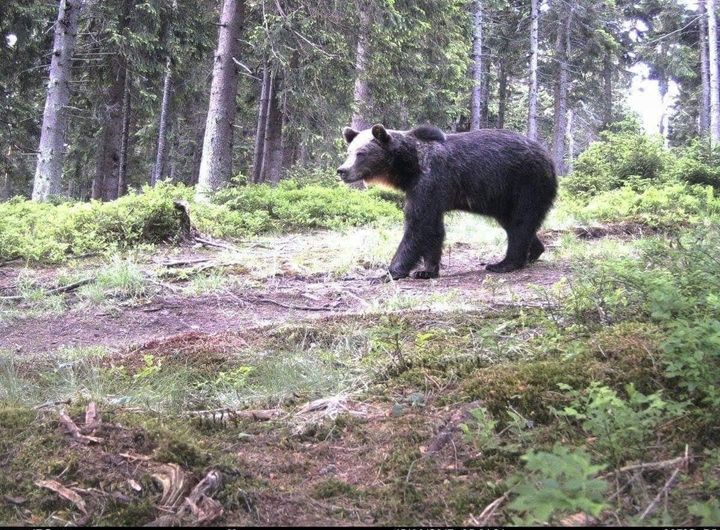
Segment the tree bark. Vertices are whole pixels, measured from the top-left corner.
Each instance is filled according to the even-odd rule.
[[[166,68],[163,87],[163,92],[158,129],[158,138],[156,158],[151,178],[151,186],[155,186],[158,181],[162,180],[166,171],[168,147],[169,115],[169,111],[172,89],[172,62],[169,55],[166,59]]]
[[[473,84],[471,96],[471,111],[470,130],[478,130],[483,126],[482,121],[482,110],[485,90],[485,85],[483,77],[485,72],[483,62],[483,55],[482,51],[483,41],[483,11],[482,0],[474,0],[473,40],[472,57],[473,62],[472,73]]]
[[[193,144],[192,159],[192,167],[190,179],[190,184],[196,186],[198,182],[202,154],[203,138],[204,140],[206,120],[200,113],[195,113],[192,121],[195,125],[194,130],[197,130]]]
[[[507,69],[505,61],[501,58],[499,69],[498,100],[498,105],[497,128],[500,129],[504,128],[508,93],[507,89],[508,83],[508,78]]]
[[[84,4],[84,0],[60,0],[57,21],[55,27],[53,49],[50,67],[47,94],[44,111],[32,197],[35,201],[46,201],[49,197],[60,193],[65,150],[64,144],[68,118],[66,109],[70,98],[70,84],[72,76],[72,60],[77,34],[79,13]]]
[[[282,171],[282,131],[283,119],[281,103],[282,101],[279,94],[281,88],[282,78],[281,73],[277,72],[273,75],[269,99],[269,104],[264,145],[263,170],[262,181],[271,183],[275,185],[279,182]]]
[[[269,63],[265,62],[263,69],[263,79],[262,79],[260,96],[258,108],[258,118],[255,142],[253,167],[252,182],[257,183],[261,182],[262,176],[262,167],[264,155],[265,137],[267,121],[269,96],[271,89],[271,71]]]
[[[225,0],[222,9],[217,49],[215,55],[209,107],[207,116],[202,155],[196,193],[199,200],[206,199],[208,193],[216,190],[232,176],[233,125],[236,107],[236,97],[238,73],[233,59],[238,53],[240,28],[243,21],[244,2],[240,0]]]
[[[126,71],[123,58],[117,57],[114,61],[114,79],[107,93],[106,102],[102,113],[103,121],[100,144],[92,190],[92,198],[102,200],[113,200],[117,198],[119,168],[121,144],[122,118],[122,105]]]
[[[282,115],[282,154],[281,167],[284,174],[291,168],[294,163],[297,149],[297,139],[294,131],[290,129],[290,106],[289,101],[288,92],[287,90],[283,92]]]
[[[127,172],[127,168],[129,152],[129,135],[131,111],[131,76],[126,68],[125,76],[122,111],[122,127],[121,138],[120,157],[118,177],[118,182],[117,197],[127,194],[128,189]]]
[[[567,156],[566,170],[569,173],[573,172],[574,162],[575,147],[573,134],[574,118],[574,113],[572,107],[567,110],[567,116],[566,139],[568,151]]]
[[[568,85],[569,81],[568,68],[570,42],[570,29],[572,17],[572,7],[569,7],[565,16],[560,22],[556,39],[555,52],[557,67],[556,80],[554,90],[554,122],[553,157],[558,175],[566,175],[566,159],[565,141],[567,134],[567,107]]]
[[[662,110],[658,126],[659,134],[667,141],[667,130],[666,126],[667,118],[667,112],[666,97],[669,87],[669,78],[665,76],[664,71],[663,74],[658,80],[658,89],[661,100],[661,106]],[[663,55],[668,52],[663,51]]]
[[[367,80],[368,44],[368,36],[370,32],[371,19],[368,10],[368,6],[364,5],[363,2],[358,2],[359,32],[356,48],[355,75],[355,80],[353,96],[354,103],[352,120],[351,125],[354,130],[363,130],[369,128],[370,124],[367,115],[368,109],[370,105],[370,92]]]
[[[538,79],[537,75],[538,59],[538,43],[539,13],[538,0],[531,0],[531,24],[530,47],[531,51],[530,56],[529,79],[528,112],[528,137],[537,141],[537,114],[538,92]]]
[[[710,92],[710,131],[711,145],[715,146],[720,144],[720,68],[718,61],[718,46],[717,19],[716,0],[707,0],[708,30],[708,48]]]
[[[126,84],[127,68],[127,58],[118,52],[110,58],[113,75],[112,82],[106,93],[105,102],[105,107],[102,112],[102,124],[101,141],[92,190],[92,198],[108,201],[117,199],[118,195],[122,143],[123,109],[123,102]],[[117,29],[118,33],[122,33],[129,23],[130,14],[136,0],[123,0]]]
[[[699,116],[698,131],[701,136],[707,135],[710,124],[710,92],[709,69],[708,46],[707,16],[705,0],[699,0],[698,4],[699,14],[699,39],[701,72],[701,98],[699,106]]]
[[[613,72],[613,67],[611,55],[609,51],[606,51],[603,61],[603,92],[604,90],[603,128],[607,128],[613,121],[613,86],[612,82]]]

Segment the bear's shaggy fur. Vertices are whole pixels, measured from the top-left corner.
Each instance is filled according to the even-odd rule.
[[[545,149],[538,143],[511,131],[487,129],[463,133],[446,134],[436,127],[424,126],[405,132],[385,129],[383,125],[376,125],[371,129],[359,132],[349,128],[342,130],[348,145],[348,158],[337,171],[344,182],[363,180],[368,183],[380,182],[404,191],[406,195],[404,235],[388,270],[393,279],[407,277],[422,257],[424,268],[414,273],[414,278],[432,278],[438,276],[445,231],[443,219],[445,211],[462,210],[495,218],[507,232],[508,246],[505,258],[498,263],[488,265],[487,270],[494,272],[510,272],[538,259],[545,249],[536,235],[557,194],[557,180],[553,164]]]

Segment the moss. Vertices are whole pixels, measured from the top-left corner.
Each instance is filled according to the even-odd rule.
[[[592,380],[600,380],[605,372],[601,363],[583,356],[570,359],[553,359],[516,363],[505,363],[480,369],[461,384],[460,395],[467,401],[481,400],[493,415],[501,415],[510,404],[526,417],[541,422],[549,422],[552,418],[550,409],[561,405],[568,399],[558,392],[558,384],[564,383],[577,388],[586,387]]]
[[[353,496],[356,492],[356,488],[353,486],[341,480],[334,478],[330,478],[318,483],[314,486],[312,496],[318,499],[325,499],[340,496]]]
[[[28,427],[33,421],[37,415],[36,411],[26,407],[10,406],[0,406],[0,429],[9,431],[22,430]]]
[[[201,449],[188,441],[171,437],[167,440],[163,440],[153,454],[154,459],[161,462],[174,463],[181,465],[188,468],[203,467],[208,461],[209,455],[203,454]]]
[[[137,527],[141,527],[156,519],[157,511],[151,498],[147,498],[134,502],[125,503],[113,500],[106,505],[102,516],[93,521],[93,526]]]

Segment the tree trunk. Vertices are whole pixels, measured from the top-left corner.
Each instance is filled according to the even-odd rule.
[[[266,61],[263,67],[263,75],[258,110],[258,118],[255,141],[252,182],[257,183],[261,182],[262,176],[262,166],[264,155],[264,149],[267,120],[269,96],[271,89],[271,67]]]
[[[710,124],[710,89],[709,70],[708,47],[707,16],[705,4],[705,0],[699,0],[698,4],[699,12],[699,25],[700,29],[699,34],[700,59],[701,67],[701,88],[702,86],[701,100],[699,106],[699,118],[698,131],[701,136],[707,135]]]
[[[161,180],[166,172],[168,145],[168,133],[169,111],[172,89],[172,63],[169,55],[166,59],[166,68],[163,87],[163,92],[158,129],[158,141],[157,146],[156,159],[151,177],[151,186],[155,186],[157,182]]]
[[[667,113],[666,96],[668,92],[669,84],[669,79],[663,73],[658,81],[658,89],[661,100],[661,108],[662,110],[658,126],[659,133],[665,140],[667,145]],[[663,57],[666,52],[668,51],[663,50]]]
[[[102,114],[103,127],[100,136],[100,144],[92,189],[92,198],[108,201],[117,199],[118,179],[120,164],[120,149],[122,142],[122,117],[123,95],[125,88],[125,78],[127,71],[122,57],[113,58],[114,65],[114,78],[112,84],[107,92],[107,97]]]
[[[570,30],[572,15],[572,6],[560,22],[561,26],[558,29],[556,40],[555,51],[557,70],[554,92],[554,100],[555,110],[554,122],[553,157],[558,175],[566,175],[565,146],[565,141],[567,134],[567,107],[568,85],[569,81],[568,68],[570,42]]]
[[[123,103],[126,85],[127,67],[127,57],[118,53],[111,57],[110,62],[113,73],[112,82],[106,93],[105,102],[105,107],[102,112],[102,124],[101,142],[93,185],[92,198],[108,201],[117,199],[118,195],[122,140],[123,112]],[[118,23],[118,32],[122,33],[128,25],[131,11],[135,4],[135,0],[123,0]]]
[[[262,182],[271,182],[274,186],[279,182],[282,170],[282,130],[283,120],[281,104],[282,101],[279,94],[281,86],[282,80],[281,74],[278,72],[273,75],[269,99],[269,104],[264,145],[263,166]]]
[[[121,143],[123,94],[125,85],[126,69],[123,58],[118,57],[114,59],[115,65],[114,80],[107,93],[105,107],[102,113],[103,121],[99,152],[97,160],[95,176],[93,181],[92,198],[109,201],[117,198]]]
[[[200,168],[196,193],[199,199],[205,199],[208,193],[216,190],[232,176],[233,126],[236,108],[237,70],[233,58],[238,52],[239,35],[244,13],[244,2],[240,0],[224,0],[220,24],[217,50],[215,56],[209,106],[207,117]]]
[[[367,115],[368,109],[370,105],[370,94],[366,71],[368,58],[368,36],[371,29],[370,27],[371,21],[367,5],[366,7],[361,1],[358,5],[359,27],[359,34],[356,46],[355,77],[354,91],[353,95],[354,105],[352,120],[351,125],[354,130],[363,130],[369,128],[370,124]]]
[[[528,137],[537,141],[537,114],[538,92],[538,79],[537,75],[538,59],[538,41],[539,15],[538,0],[531,0],[531,27],[530,46],[531,52],[530,54],[528,108]]]
[[[491,65],[489,60],[483,61],[483,76],[481,108],[480,119],[480,124],[481,128],[487,127],[489,123],[489,113],[490,91],[490,70]]]
[[[202,117],[199,113],[195,113],[193,120],[195,126],[194,130],[197,131],[195,137],[193,144],[192,167],[191,169],[190,184],[194,186],[197,185],[199,174],[202,155],[202,148],[205,131],[206,122],[203,115]]]
[[[485,84],[483,78],[485,72],[483,62],[483,55],[482,51],[483,41],[483,11],[482,0],[474,0],[473,38],[472,61],[473,59],[472,74],[473,85],[471,96],[471,111],[470,130],[477,130],[481,128],[482,124],[482,109],[483,105]]]
[[[607,128],[613,121],[613,87],[612,83],[613,69],[611,54],[609,51],[606,51],[603,61],[603,87],[604,93],[603,124],[603,128]]]
[[[122,115],[122,125],[120,155],[117,195],[119,197],[127,194],[128,189],[127,174],[127,165],[129,153],[129,134],[131,110],[131,99],[130,95],[131,83],[131,76],[126,68],[125,75],[125,79],[123,96]]]
[[[286,89],[283,94],[282,113],[282,154],[281,167],[284,173],[291,168],[294,163],[296,152],[296,136],[289,126],[290,118],[290,114],[288,93]]]
[[[718,54],[717,7],[716,0],[707,0],[705,6],[707,13],[708,48],[710,104],[709,123],[711,145],[715,146],[720,144],[720,66],[718,62]]]
[[[574,113],[572,108],[568,108],[567,113],[566,140],[568,148],[566,169],[569,174],[573,171],[574,163],[574,159],[575,149],[573,133],[574,117]]]
[[[500,129],[504,128],[508,93],[507,95],[508,77],[505,61],[501,58],[499,69],[498,100],[498,105],[497,128]]]
[[[55,27],[53,49],[49,74],[49,80],[43,118],[32,197],[35,201],[45,201],[51,196],[60,193],[65,150],[64,145],[67,126],[67,114],[66,110],[70,97],[71,67],[77,32],[79,13],[84,4],[84,0],[60,0],[57,21]]]
[[[7,200],[11,197],[12,193],[11,183],[10,185],[9,171],[6,169],[0,182],[0,202]],[[7,153],[7,157],[9,161],[12,154],[12,146],[8,146]]]

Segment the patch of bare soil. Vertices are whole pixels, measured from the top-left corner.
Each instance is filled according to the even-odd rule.
[[[0,348],[18,352],[43,352],[65,347],[101,346],[113,349],[120,349],[189,333],[214,334],[244,331],[250,328],[366,311],[379,311],[387,308],[390,300],[403,299],[404,306],[412,306],[414,300],[422,305],[423,299],[449,297],[465,305],[485,306],[517,300],[532,301],[540,296],[534,286],[549,287],[568,274],[567,267],[542,260],[522,270],[502,275],[488,274],[469,245],[457,244],[447,250],[440,278],[430,280],[405,279],[388,284],[374,284],[372,279],[382,274],[381,270],[365,271],[351,278],[339,278],[325,275],[306,277],[289,274],[264,279],[259,287],[242,289],[232,288],[217,294],[187,295],[158,293],[135,304],[121,304],[99,308],[73,306],[72,293],[67,294],[70,309],[61,314],[48,314],[38,317],[0,319]],[[0,290],[8,294],[16,283],[20,268],[3,268],[0,277]],[[48,286],[53,284],[52,273],[44,268],[41,278]],[[192,260],[194,256],[186,253],[183,260]]]

